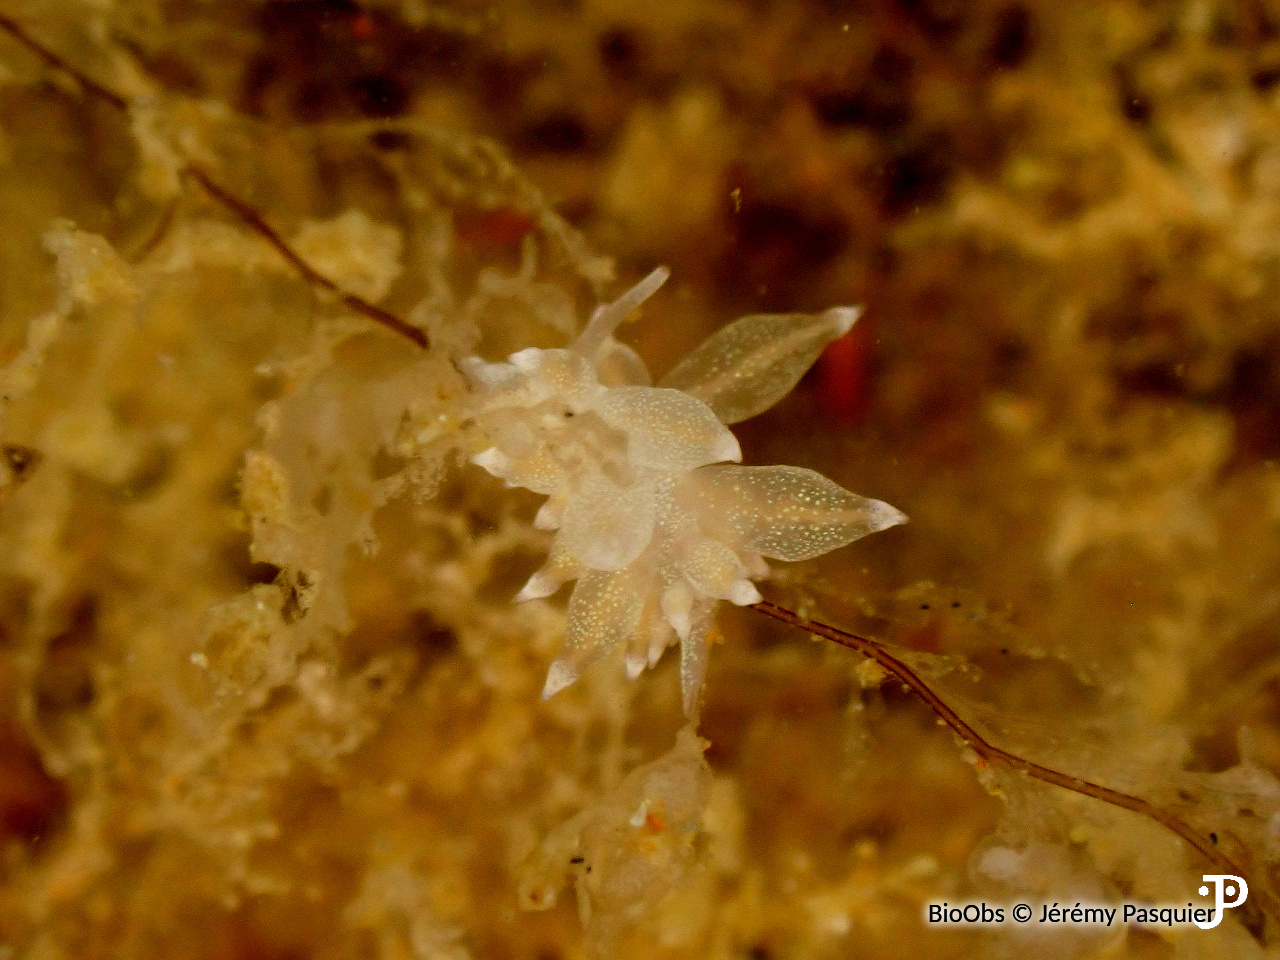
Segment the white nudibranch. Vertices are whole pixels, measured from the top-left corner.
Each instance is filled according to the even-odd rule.
[[[620,646],[631,678],[655,664],[668,645],[680,639],[684,710],[693,715],[704,682],[713,610],[720,599],[744,606],[762,599],[753,582],[770,574],[764,558],[793,561],[814,557],[907,519],[891,505],[850,493],[813,470],[786,466],[742,467],[739,443],[726,426],[764,411],[788,393],[829,342],[848,332],[858,317],[858,308],[837,307],[818,314],[751,315],[710,336],[655,387],[640,356],[612,336],[619,324],[665,282],[669,271],[660,267],[613,303],[598,307],[584,330],[567,349],[524,349],[497,364],[470,357],[462,363],[479,396],[476,423],[492,443],[472,461],[505,482],[549,497],[534,519],[538,528],[557,531],[547,561],[516,596],[517,602],[546,597],[574,579],[563,650],[550,669],[542,695],[547,698],[574,681],[584,667]]]

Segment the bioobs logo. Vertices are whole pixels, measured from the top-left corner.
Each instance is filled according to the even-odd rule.
[[[1244,905],[1248,895],[1248,884],[1243,878],[1232,875],[1203,875],[1198,892],[1202,897],[1208,897],[1212,888],[1214,905],[1210,907],[1187,903],[1183,906],[1130,902],[1109,905],[1082,902],[1019,902],[1010,906],[984,903],[926,903],[924,921],[930,925],[972,925],[1005,924],[1007,918],[1018,924],[1089,926],[1133,925],[1151,927],[1173,927],[1191,924],[1205,930],[1213,929],[1221,923],[1224,911]]]
[[[1199,887],[1198,892],[1201,896],[1209,896],[1209,883],[1213,885],[1215,906],[1208,921],[1192,920],[1200,929],[1211,929],[1217,926],[1221,921],[1225,910],[1237,907],[1244,903],[1248,895],[1248,884],[1243,878],[1232,875],[1203,875],[1202,879],[1207,883]],[[1225,897],[1234,897],[1230,902],[1225,901]]]
[[[984,924],[1003,923],[1005,919],[1005,911],[1003,907],[992,907],[985,903],[950,904],[944,902],[927,904],[926,921],[931,924]]]

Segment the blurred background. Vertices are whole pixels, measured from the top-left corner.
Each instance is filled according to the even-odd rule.
[[[542,913],[520,908],[522,867],[554,827],[617,790],[627,772],[668,752],[683,721],[672,661],[629,685],[607,664],[547,704],[537,697],[563,628],[563,596],[517,608],[509,600],[546,552],[533,498],[447,456],[392,449],[368,423],[455,417],[465,398],[448,356],[562,344],[592,305],[664,263],[673,278],[623,333],[659,376],[714,329],[742,315],[862,304],[864,316],[781,405],[738,428],[746,463],[807,466],[905,511],[912,522],[779,574],[767,597],[894,644],[956,709],[1001,747],[1177,810],[1239,863],[1261,894],[1280,879],[1280,57],[1280,5],[1264,0],[1053,3],[1036,0],[788,0],[433,2],[425,0],[3,0],[0,20],[0,360],[6,364],[0,427],[9,474],[0,513],[0,957],[332,958],[825,957],[1255,957],[1277,952],[1258,917],[1214,930],[931,928],[921,920],[928,901],[1186,902],[1206,868],[1192,849],[1154,822],[981,766],[923,705],[845,651],[740,609],[723,611],[700,723],[713,780],[690,860],[655,904],[580,917],[571,888]],[[431,331],[428,360],[304,282],[247,223],[182,172],[197,162],[345,288]],[[257,449],[287,465],[292,500],[245,466]],[[130,102],[124,109],[39,55],[31,40]],[[57,335],[41,344],[32,319],[54,316]]]

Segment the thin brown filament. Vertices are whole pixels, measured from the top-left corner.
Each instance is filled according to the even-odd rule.
[[[48,67],[62,72],[72,77],[86,92],[120,110],[128,112],[128,104],[127,99],[97,82],[30,35],[21,24],[6,15],[0,14],[0,27],[38,56]]]
[[[760,601],[751,608],[779,621],[863,654],[897,679],[922,701],[986,764],[1018,773],[1141,815],[1167,828],[1196,849],[1218,872],[1240,876],[1249,881],[1251,896],[1272,919],[1280,920],[1280,908],[1258,884],[1252,881],[1244,869],[1215,847],[1214,841],[1176,814],[1140,797],[1124,793],[1025,759],[991,743],[958,714],[910,667],[877,641],[801,615],[769,601]]]
[[[422,348],[428,348],[428,339],[424,331],[415,327],[393,314],[352,293],[345,291],[335,282],[318,271],[304,260],[253,206],[235,196],[219,184],[197,164],[187,164],[184,170],[212,197],[235,214],[240,220],[269,244],[308,282],[334,295],[349,308],[409,339]]]
[[[806,617],[769,601],[761,601],[752,607],[767,616],[863,654],[901,682],[922,701],[986,764],[1018,773],[1141,815],[1167,828],[1197,850],[1216,870],[1250,879],[1244,869],[1216,848],[1212,839],[1198,831],[1183,818],[1144,799],[1067,774],[1023,758],[989,742],[947,704],[917,673],[876,641]],[[342,289],[337,283],[313,267],[273,228],[260,211],[218,183],[213,176],[196,163],[187,163],[182,171],[198,183],[207,194],[275,249],[307,283],[325,290],[350,309],[427,349],[430,343],[425,332],[388,311]],[[126,98],[96,81],[29,34],[17,21],[0,13],[0,28],[37,56],[48,67],[69,75],[86,93],[125,113],[130,108]],[[1280,908],[1257,883],[1250,881],[1251,904],[1256,901],[1267,915],[1280,921]]]
[[[183,173],[195,180],[209,196],[226,209],[279,253],[306,282],[331,294],[353,311],[410,340],[424,349],[430,345],[425,332],[390,312],[344,289],[336,282],[310,265],[267,220],[260,211],[218,183],[217,179],[198,164],[187,162],[183,168]],[[24,27],[10,17],[0,14],[0,28],[40,58],[46,66],[69,75],[88,94],[123,112],[129,112],[128,99],[99,83],[29,34]]]

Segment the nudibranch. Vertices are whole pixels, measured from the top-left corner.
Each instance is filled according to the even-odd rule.
[[[719,600],[745,606],[762,599],[753,582],[770,574],[765,558],[786,561],[809,559],[906,520],[904,514],[886,503],[853,494],[813,470],[789,466],[741,466],[741,447],[727,426],[763,412],[789,392],[829,342],[845,334],[860,316],[857,308],[837,307],[818,314],[747,315],[713,335],[654,386],[639,354],[614,338],[617,326],[665,282],[669,271],[660,267],[614,302],[599,306],[579,336],[565,349],[522,349],[498,364],[471,357],[462,363],[479,396],[476,422],[491,444],[472,460],[499,479],[548,497],[535,518],[536,527],[556,531],[547,560],[515,597],[519,602],[548,596],[573,579],[564,644],[546,679],[544,699],[572,683],[586,666],[621,646],[631,678],[653,665],[677,637],[681,645],[681,681],[685,713],[694,714],[705,678],[712,616]]]

